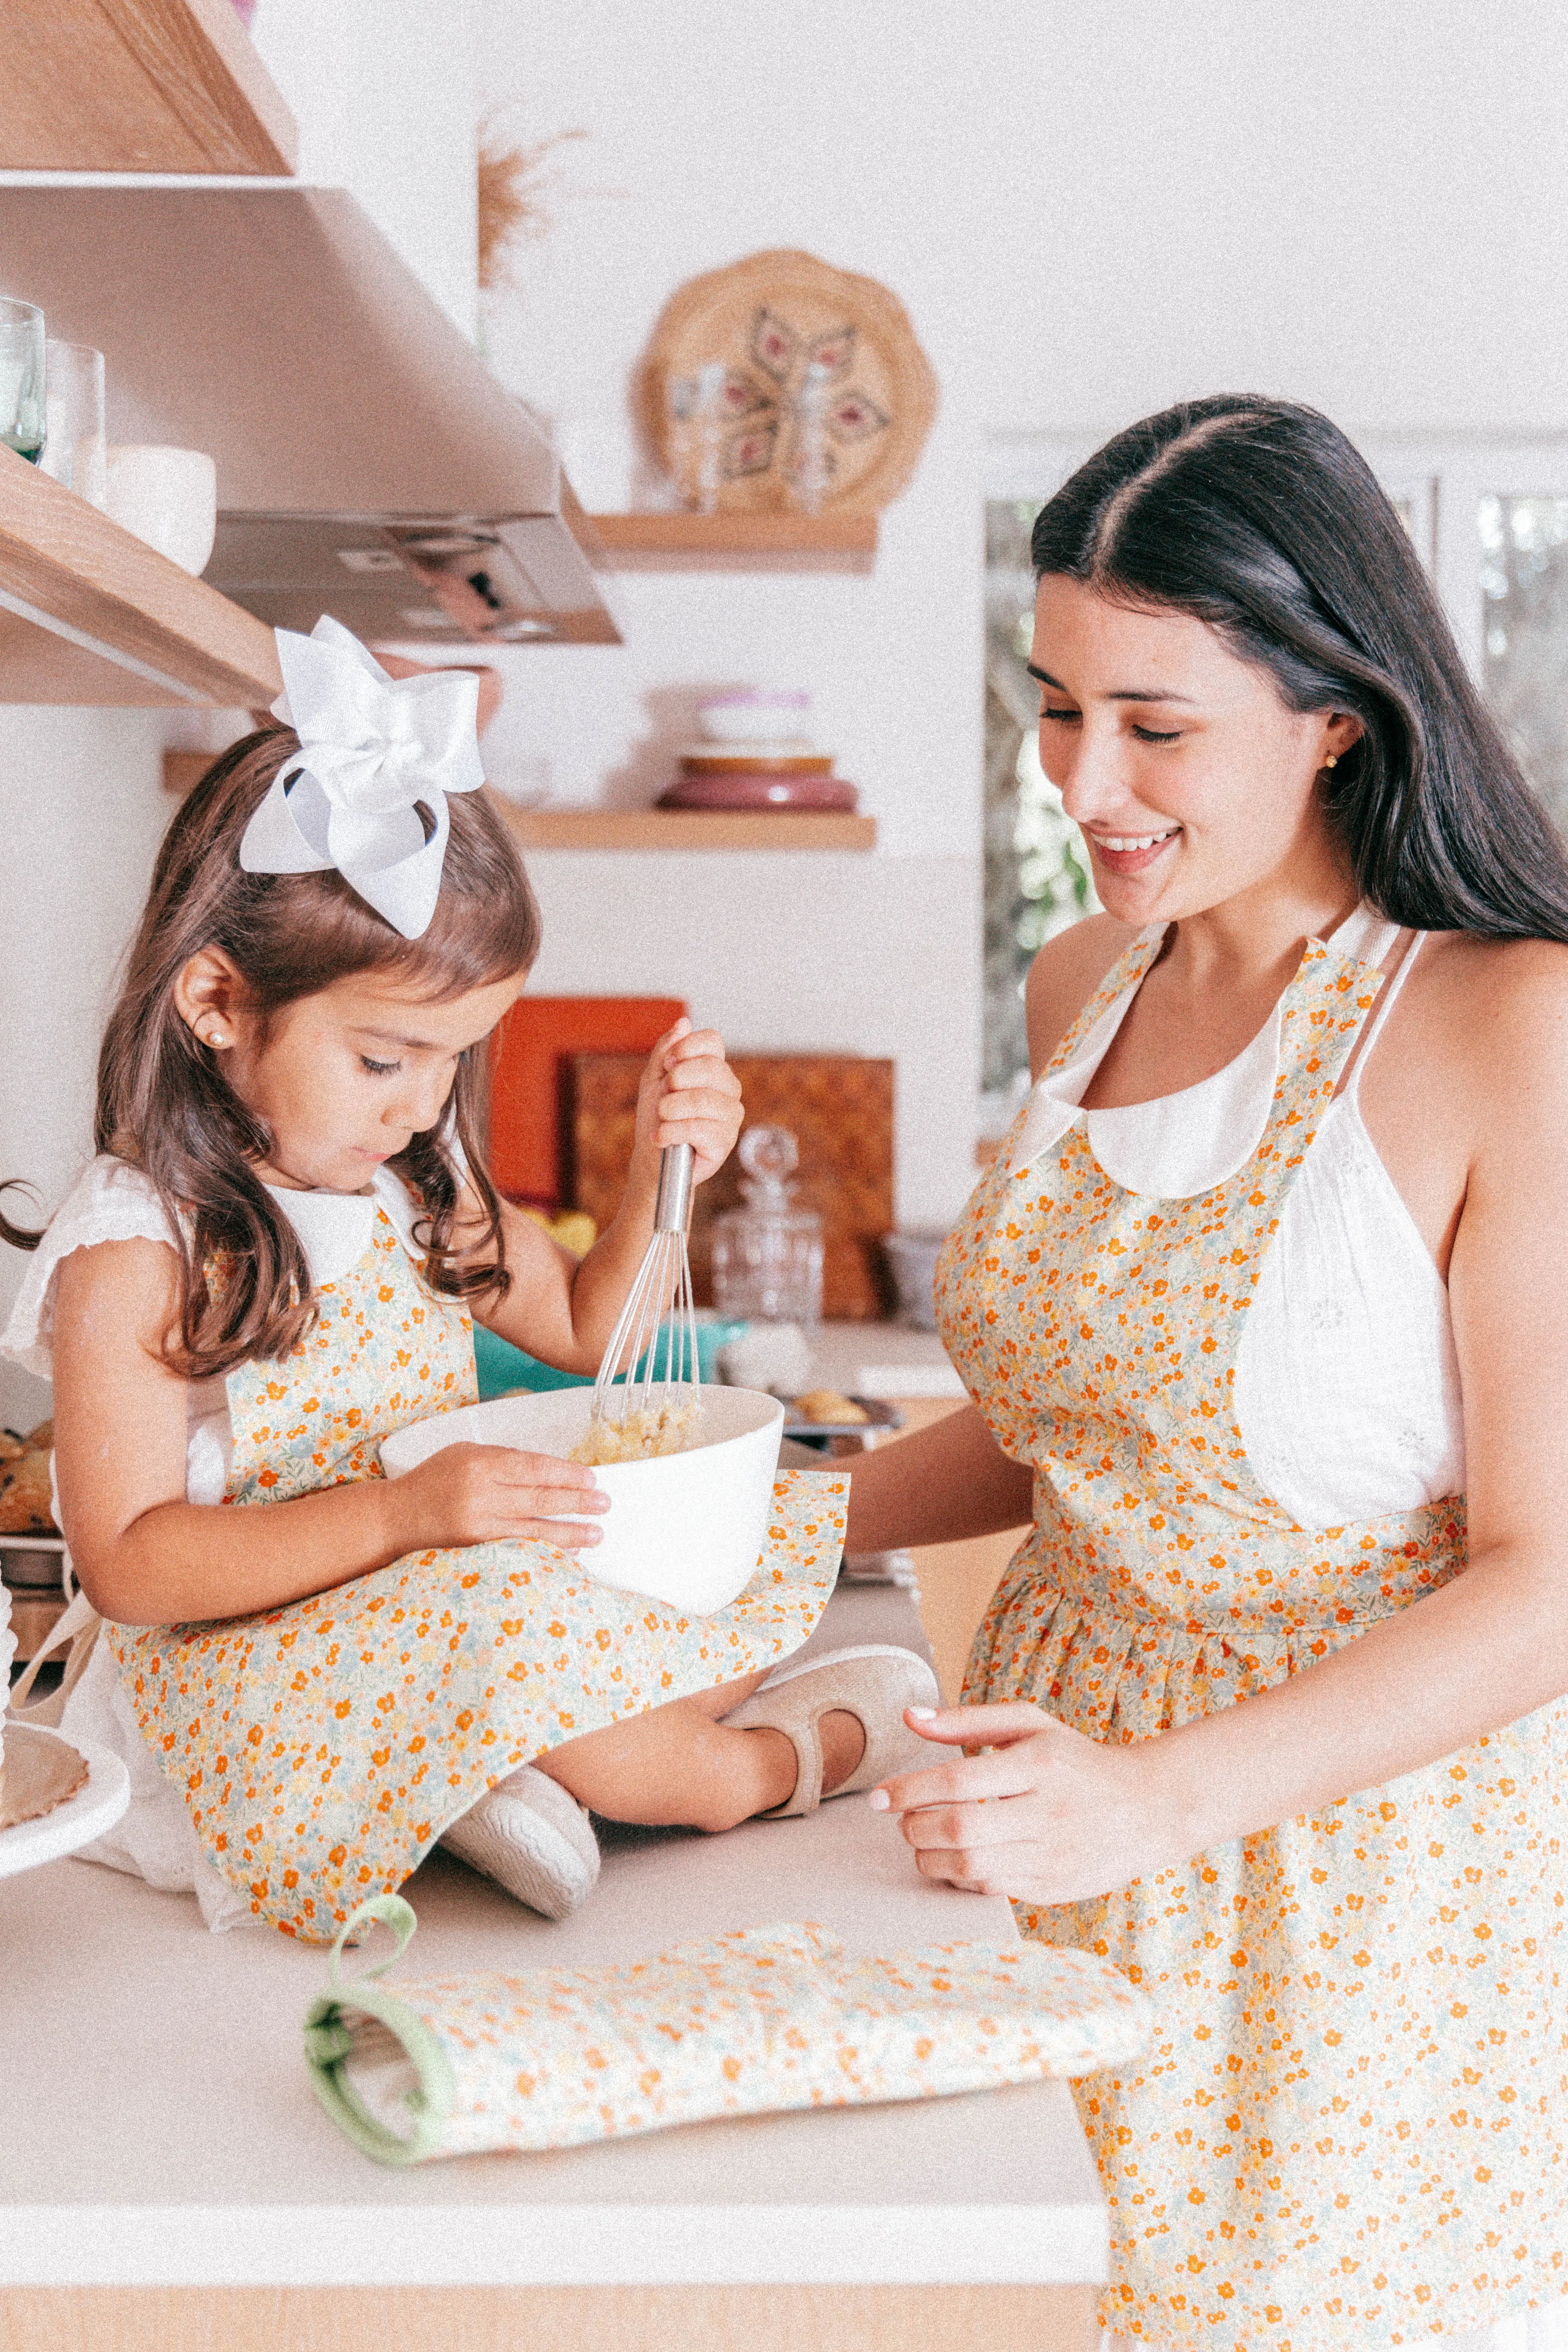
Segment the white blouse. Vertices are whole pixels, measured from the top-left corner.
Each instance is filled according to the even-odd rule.
[[[1422,943],[1419,934],[1383,992],[1348,1084],[1332,1103],[1292,1188],[1247,1316],[1235,1373],[1237,1419],[1251,1465],[1266,1491],[1308,1529],[1407,1509],[1464,1491],[1465,1458],[1459,1381],[1446,1286],[1363,1124],[1358,1101],[1361,1075]],[[1195,1086],[1143,1105],[1082,1110],[1081,1100],[1136,992],[1129,988],[1095,1024],[1069,1065],[1038,1081],[1012,1162],[1022,1169],[1083,1118],[1090,1150],[1107,1175],[1128,1191],[1155,1198],[1183,1199],[1223,1182],[1252,1156],[1267,1126],[1278,1074],[1281,1008],[1226,1067]],[[1399,932],[1363,907],[1333,935],[1332,946],[1375,965],[1389,953]]]

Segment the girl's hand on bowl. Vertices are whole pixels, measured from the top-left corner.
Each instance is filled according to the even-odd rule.
[[[700,1183],[714,1173],[732,1151],[744,1118],[740,1083],[726,1059],[722,1037],[714,1030],[695,1031],[684,1015],[654,1048],[639,1088],[635,1155],[646,1163],[645,1173],[657,1181],[657,1154],[668,1148],[688,1143],[694,1150],[694,1180]]]
[[[599,1528],[562,1514],[600,1514],[609,1508],[609,1498],[597,1485],[592,1469],[580,1464],[508,1447],[461,1443],[444,1447],[388,1487],[388,1498],[404,1517],[407,1550],[449,1548],[493,1540],[539,1539],[569,1549],[593,1547],[602,1539]]]

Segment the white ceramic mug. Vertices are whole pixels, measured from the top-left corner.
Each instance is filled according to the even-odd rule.
[[[116,445],[108,449],[108,510],[113,520],[191,573],[200,574],[211,556],[216,532],[216,467],[212,457],[197,450],[152,445]]]

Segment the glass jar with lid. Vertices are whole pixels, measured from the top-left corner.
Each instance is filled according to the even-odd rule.
[[[761,1126],[748,1129],[741,1139],[738,1155],[742,1171],[742,1205],[720,1213],[712,1229],[712,1266],[715,1306],[721,1315],[763,1321],[816,1325],[822,1313],[824,1246],[821,1219],[814,1211],[796,1205],[789,1179],[799,1162],[795,1135],[782,1127]]]

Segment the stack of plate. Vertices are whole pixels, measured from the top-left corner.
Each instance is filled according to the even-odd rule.
[[[674,809],[815,811],[855,812],[858,804],[857,788],[834,774],[834,754],[819,751],[804,730],[809,719],[810,697],[807,693],[752,691],[708,698],[700,707],[701,738],[681,755],[679,779],[660,796],[658,806]]]
[[[16,1638],[17,1663],[26,1663],[44,1645],[67,1604],[63,1582],[65,1542],[57,1533],[32,1532],[0,1536],[0,1585],[9,1599],[11,1629]]]

